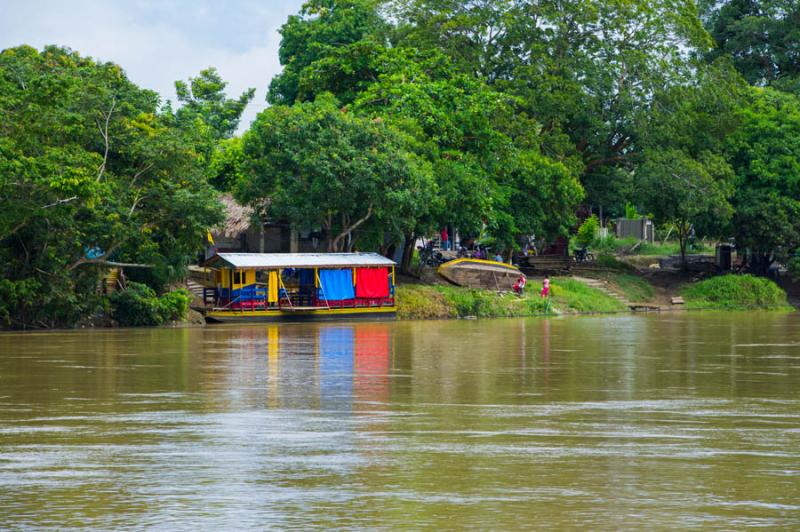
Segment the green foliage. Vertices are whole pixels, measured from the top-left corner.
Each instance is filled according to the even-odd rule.
[[[791,277],[794,282],[800,282],[800,251],[796,251],[794,255],[790,258],[787,264],[787,268]]]
[[[620,199],[626,187],[626,173],[613,171],[630,163],[636,153],[637,129],[656,93],[689,77],[696,67],[691,58],[691,51],[709,47],[710,40],[699,21],[694,3],[665,1],[599,2],[589,3],[580,1],[531,3],[511,1],[485,2],[454,2],[438,0],[397,1],[398,42],[409,47],[441,50],[451,58],[460,71],[476,77],[519,97],[524,110],[543,127],[545,152],[582,160],[583,183],[593,205]]]
[[[579,228],[576,237],[577,243],[583,246],[588,246],[595,241],[600,227],[599,219],[594,215],[592,215],[584,220],[584,221]]]
[[[629,202],[626,202],[624,210],[626,219],[641,219],[643,216],[638,211],[635,205]]]
[[[167,293],[159,297],[154,290],[143,284],[130,282],[125,290],[113,293],[110,297],[113,318],[122,326],[159,326],[171,321],[183,320],[188,312],[191,295],[187,290],[181,289]]]
[[[298,101],[313,100],[316,94],[323,92],[332,92],[344,102],[350,102],[362,79],[370,77],[369,69],[364,68],[361,48],[370,49],[363,45],[364,41],[382,42],[381,34],[388,28],[378,12],[379,1],[375,0],[311,0],[304,3],[299,15],[292,15],[280,30],[281,38],[279,58],[284,70],[270,82],[268,97],[269,103],[290,105]],[[322,74],[335,79],[335,83],[330,83],[320,90],[316,79]],[[303,85],[301,94],[301,80]]]
[[[251,88],[246,91],[237,99],[228,99],[225,95],[226,82],[221,78],[214,67],[201,71],[198,77],[190,78],[188,83],[176,80],[175,85],[178,100],[182,105],[175,113],[178,122],[184,127],[197,127],[198,121],[209,128],[213,139],[218,140],[231,137],[238,126],[240,118],[244,110],[255,94],[255,89]]]
[[[638,239],[633,237],[620,239],[611,236],[601,239],[596,239],[592,244],[593,249],[601,253],[661,257],[673,255],[680,253],[680,242],[672,240],[663,243],[655,242],[654,243],[642,242]],[[698,249],[693,248],[693,252],[703,253],[713,251],[706,246],[701,242],[697,242]]]
[[[244,167],[246,160],[243,148],[243,139],[240,137],[234,137],[229,139],[224,139],[218,142],[211,156],[209,175],[210,173],[209,181],[216,189],[225,192],[230,192],[235,188],[236,184],[244,179],[245,173]]]
[[[752,85],[770,85],[775,88],[790,91],[800,96],[800,64],[796,51],[800,45],[800,4],[794,1],[778,0],[727,0],[719,2],[705,2],[708,6],[705,15],[706,26],[718,45],[709,53],[711,57],[727,56],[732,58],[737,69]]]
[[[0,51],[0,184],[0,275],[11,295],[3,304],[6,321],[16,327],[70,325],[97,308],[96,282],[110,262],[140,263],[161,277],[178,276],[202,243],[206,229],[220,221],[221,210],[205,177],[204,159],[197,151],[197,132],[176,127],[172,113],[159,111],[157,95],[132,84],[117,64],[96,62],[63,48],[47,47],[41,52],[25,46]]]
[[[283,26],[281,55],[285,71],[273,80],[270,90],[271,102],[288,104],[299,101],[309,101],[329,91],[350,111],[390,123],[414,139],[412,150],[432,165],[436,191],[427,198],[428,208],[396,229],[409,241],[453,223],[463,233],[477,234],[483,229],[504,248],[514,248],[518,236],[534,233],[544,236],[564,234],[574,221],[574,211],[584,192],[577,179],[580,165],[576,158],[557,158],[542,153],[538,124],[526,118],[516,98],[495,89],[485,80],[457,69],[452,59],[431,47],[415,46],[412,37],[380,17],[376,2],[347,0],[309,3]]]
[[[705,224],[709,229],[715,225],[718,229],[732,217],[732,208],[728,200],[733,193],[732,173],[730,167],[720,155],[705,151],[696,158],[692,158],[682,151],[673,149],[658,149],[646,152],[645,161],[637,171],[637,190],[642,202],[653,214],[657,223],[671,223],[675,225],[680,245],[681,257],[685,256],[688,239],[693,224]]]
[[[300,227],[321,227],[328,236],[328,251],[352,250],[356,245],[360,232],[373,223],[385,231],[403,234],[405,223],[412,223],[428,209],[435,189],[429,164],[407,149],[408,141],[402,134],[382,121],[365,119],[339,109],[331,95],[323,95],[314,102],[308,102],[291,107],[275,106],[261,113],[244,139],[244,149],[248,162],[248,175],[239,182],[237,193],[241,200],[259,207],[269,198],[269,214],[278,217],[283,217]]]
[[[749,104],[740,110],[741,126],[729,139],[728,148],[736,177],[736,190],[733,200],[735,214],[733,222],[737,245],[750,250],[752,264],[758,273],[763,273],[772,258],[787,259],[794,250],[800,247],[800,98],[768,89],[752,89]]]
[[[789,308],[786,293],[772,281],[766,278],[749,275],[731,275],[718,276],[686,286],[681,292],[689,308],[749,309],[754,308]]]

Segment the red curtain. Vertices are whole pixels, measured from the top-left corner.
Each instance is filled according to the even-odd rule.
[[[356,298],[380,298],[389,296],[389,282],[388,278],[389,274],[388,268],[356,268]]]

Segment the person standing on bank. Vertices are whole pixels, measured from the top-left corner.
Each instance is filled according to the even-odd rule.
[[[441,234],[442,248],[442,249],[447,250],[451,249],[450,248],[449,237],[448,233],[446,225],[441,231],[440,236]]]
[[[549,297],[550,289],[550,282],[549,277],[546,276],[543,281],[543,283],[541,291],[541,298],[545,298]]]

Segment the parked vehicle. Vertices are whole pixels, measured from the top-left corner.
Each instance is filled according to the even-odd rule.
[[[589,252],[587,246],[583,246],[576,249],[574,253],[574,259],[576,263],[583,263],[594,262],[595,258],[593,254]]]
[[[426,245],[419,248],[419,264],[422,265],[433,267],[440,265],[446,261],[441,252],[435,250],[432,241],[428,241]]]

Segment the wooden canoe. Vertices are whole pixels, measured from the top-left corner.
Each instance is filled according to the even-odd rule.
[[[441,264],[437,271],[444,278],[450,282],[459,286],[495,290],[510,290],[522,274],[516,266],[500,262],[469,258],[461,258]]]

